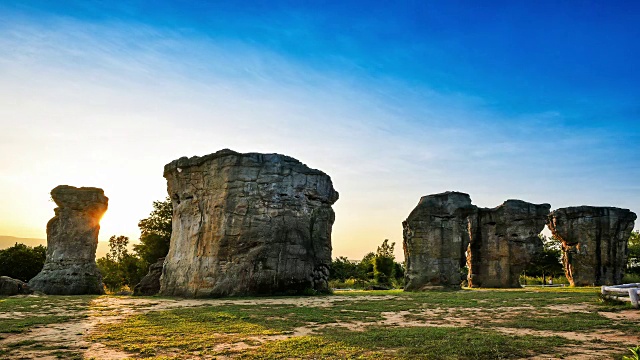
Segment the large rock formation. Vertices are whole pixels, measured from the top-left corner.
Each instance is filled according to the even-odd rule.
[[[8,296],[24,294],[29,294],[33,293],[28,284],[20,280],[11,278],[7,276],[0,276],[0,296]]]
[[[56,215],[47,223],[47,251],[45,264],[41,272],[29,281],[29,286],[34,290],[55,295],[97,294],[104,293],[101,275],[96,265],[95,257],[101,218],[107,210],[108,200],[102,189],[85,187],[79,188],[65,185],[61,185],[51,190],[51,197],[58,207],[54,210]]]
[[[519,276],[526,267],[543,249],[543,244],[539,236],[545,225],[550,208],[549,204],[536,205],[519,200],[507,200],[501,205],[493,209],[485,208],[478,209],[476,217],[470,217],[469,226],[470,242],[467,254],[467,265],[469,269],[468,283],[469,287],[494,287],[499,288],[520,287]]]
[[[280,154],[239,153],[226,149],[203,157],[181,158],[166,165],[164,172],[173,206],[173,227],[170,248],[163,267],[160,294],[196,297],[225,296],[300,292],[311,289],[323,291],[328,289],[328,278],[331,259],[331,231],[335,216],[331,206],[339,198],[329,176],[320,171],[309,168],[295,159]]]
[[[465,252],[469,243],[468,222],[467,217],[476,213],[476,207],[471,204],[471,200],[468,194],[457,192],[446,192],[444,193],[424,196],[403,223],[404,237],[403,245],[406,265],[405,278],[405,291],[419,290],[435,286],[459,287],[463,276],[461,270],[465,265]]]
[[[575,286],[602,285],[621,284],[628,253],[628,240],[636,219],[636,214],[629,210],[612,207],[602,207],[580,206],[557,209],[552,212],[548,219],[548,225],[554,236],[562,242],[563,252],[563,261],[566,275],[571,284]]]
[[[133,295],[136,296],[149,296],[157,294],[160,290],[160,279],[162,274],[162,270],[165,258],[163,257],[158,259],[155,263],[150,265],[149,268],[148,274],[143,277],[137,285],[135,285]]]

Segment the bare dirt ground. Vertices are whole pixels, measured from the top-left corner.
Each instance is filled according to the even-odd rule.
[[[355,300],[353,298],[340,296],[290,298],[212,300],[147,298],[105,296],[93,299],[85,311],[68,310],[63,307],[51,310],[58,315],[83,316],[66,322],[35,327],[23,333],[15,334],[3,334],[4,338],[0,339],[0,349],[21,342],[42,344],[38,348],[28,347],[9,353],[6,359],[57,359],[66,357],[59,350],[64,349],[67,354],[73,354],[77,357],[103,359],[123,359],[136,356],[87,339],[100,324],[120,322],[128,316],[141,313],[179,308],[212,305],[289,305],[311,307],[328,307]],[[258,346],[265,342],[312,334],[319,328],[331,326],[341,326],[353,331],[363,331],[366,325],[378,325],[394,327],[427,327],[450,326],[467,327],[485,321],[499,321],[513,319],[524,311],[536,311],[535,309],[524,306],[505,308],[459,308],[451,309],[441,308],[426,310],[419,313],[405,311],[381,313],[383,320],[376,322],[340,322],[328,324],[311,324],[297,328],[290,334],[252,337],[246,342],[219,345],[215,350],[237,350]],[[610,358],[613,353],[620,350],[619,344],[634,346],[640,343],[640,337],[632,336],[616,330],[599,330],[587,333],[566,331],[544,331],[496,326],[491,329],[512,335],[559,336],[572,340],[585,341],[597,344],[586,349],[576,346],[574,353],[563,358],[568,359],[597,359]],[[640,312],[636,310],[624,310],[616,313],[600,313],[601,315],[614,320],[640,320]],[[565,313],[594,311],[587,303],[561,306],[549,306],[547,309]],[[0,318],[17,318],[40,315],[16,311],[0,313]],[[359,296],[357,300],[391,300],[395,295],[373,296]],[[532,357],[530,359],[545,359],[554,358],[551,354]],[[608,346],[614,342],[617,346]]]

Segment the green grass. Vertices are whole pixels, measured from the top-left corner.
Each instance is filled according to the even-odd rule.
[[[17,312],[21,314],[11,318],[0,318],[0,333],[18,333],[26,331],[34,327],[56,323],[66,322],[79,317],[84,316],[83,311],[88,309],[90,302],[97,296],[29,296],[27,297],[10,297],[0,298],[0,313],[7,312]]]
[[[490,328],[495,326],[522,329],[565,331],[585,331],[615,327],[629,331],[633,325],[604,318],[596,312],[582,313],[564,313],[551,310],[546,306],[585,303],[598,310],[598,288],[543,288],[534,289],[436,291],[417,293],[406,293],[399,290],[367,292],[361,291],[336,292],[331,306],[305,306],[264,304],[207,306],[146,313],[130,317],[122,323],[102,325],[91,340],[145,356],[188,353],[196,356],[209,355],[231,355],[249,359],[286,358],[426,358],[438,359],[515,358],[540,353],[553,353],[555,348],[574,342],[558,336],[542,337],[504,335]],[[381,327],[375,323],[384,319],[383,312],[409,311],[408,319],[441,321],[445,313],[463,318],[475,316],[469,309],[476,309],[489,314],[497,314],[510,308],[517,308],[517,316],[501,320],[483,320],[475,327]],[[299,327],[314,328],[313,334],[277,340],[276,336],[291,334]],[[352,331],[335,323],[354,323],[367,331]],[[249,349],[224,348],[219,345],[241,343],[251,345]],[[438,310],[438,315],[420,315],[425,310]],[[521,310],[531,306],[532,310]]]
[[[602,329],[611,327],[614,322],[607,318],[601,316],[596,312],[582,313],[584,312],[564,313],[559,313],[547,312],[543,314],[523,314],[512,320],[499,323],[499,326],[514,328],[523,328],[537,330],[568,331],[589,331],[595,329]]]
[[[20,333],[26,331],[31,328],[37,326],[66,322],[70,320],[76,318],[72,316],[58,316],[48,315],[46,316],[40,316],[28,317],[16,319],[0,319],[0,332],[7,333]]]
[[[163,359],[228,355],[245,359],[279,359],[298,358],[329,359],[427,358],[432,359],[467,359],[520,358],[541,354],[563,356],[574,353],[581,348],[593,348],[604,344],[569,340],[560,336],[506,335],[493,328],[502,328],[551,331],[553,335],[561,335],[566,331],[587,332],[599,329],[615,329],[628,335],[640,334],[640,323],[629,320],[610,320],[597,312],[627,310],[629,305],[599,301],[599,288],[568,288],[483,289],[472,289],[408,293],[400,290],[378,291],[339,291],[334,295],[317,296],[305,305],[268,303],[268,298],[246,298],[230,299],[219,305],[208,305],[142,313],[129,316],[120,322],[102,324],[86,339],[129,352],[134,357],[152,357]],[[120,315],[125,310],[110,305],[90,304],[95,297],[51,297],[0,298],[0,312],[18,312],[28,316],[12,319],[0,319],[0,331],[7,332],[25,331],[35,326],[75,320],[88,313],[92,316]],[[26,340],[12,342],[0,351],[0,357],[17,354],[20,350],[47,351],[53,356],[76,358],[82,349],[74,347],[56,347],[54,343],[37,343]],[[402,312],[406,315],[397,326],[381,326],[388,313]],[[589,312],[559,312],[549,306],[577,305]],[[127,309],[143,311],[146,304],[126,304]],[[256,300],[256,305],[239,304],[235,300]],[[470,322],[456,327],[456,318]],[[607,342],[608,347],[619,346],[622,354],[626,348]],[[283,301],[301,297],[278,297]],[[440,326],[418,326],[422,322]]]
[[[360,333],[340,328],[328,328],[321,331],[319,335],[300,337],[268,343],[262,347],[241,352],[237,354],[241,359],[279,359],[302,358],[349,359],[377,359],[382,358],[415,359],[504,359],[524,357],[539,353],[541,349],[547,349],[576,342],[559,337],[513,336],[504,335],[493,331],[455,327],[414,327],[392,328],[370,326]]]

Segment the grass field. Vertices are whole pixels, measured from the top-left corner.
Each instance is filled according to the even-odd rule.
[[[82,296],[76,297],[44,296],[0,298],[0,358],[154,358],[158,359],[207,358],[272,359],[308,358],[347,359],[413,358],[436,359],[469,359],[566,358],[585,359],[619,358],[631,354],[627,349],[640,344],[640,312],[627,305],[600,301],[597,288],[529,288],[509,290],[472,290],[407,293],[400,291],[352,291],[313,297],[242,298],[211,300],[194,300],[153,297]]]

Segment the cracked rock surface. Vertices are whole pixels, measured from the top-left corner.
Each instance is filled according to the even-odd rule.
[[[446,192],[422,197],[416,207],[403,223],[403,245],[406,263],[405,280],[405,290],[419,290],[435,286],[454,287],[459,287],[464,275],[461,271],[466,263],[465,252],[469,243],[468,222],[467,217],[476,213],[477,209],[471,203],[471,199],[468,194],[457,192]]]
[[[164,174],[173,206],[173,227],[170,248],[162,270],[160,294],[193,297],[207,297],[289,293],[297,293],[310,290],[328,291],[329,267],[331,263],[331,231],[335,216],[331,206],[337,201],[338,195],[329,176],[321,171],[312,169],[293,158],[281,154],[239,153],[226,149],[203,157],[181,158],[165,165]]]
[[[102,278],[95,261],[96,251],[100,226],[99,222],[106,211],[108,206],[108,200],[102,189],[89,187],[76,188],[72,186],[61,185],[51,190],[51,197],[58,207],[54,210],[56,215],[47,223],[47,248],[45,264],[41,272],[29,281],[29,286],[32,290],[54,295],[104,294]]]
[[[611,207],[578,206],[557,209],[548,216],[548,225],[554,236],[562,242],[563,254],[563,263],[566,275],[571,284],[575,286],[608,285],[621,284],[628,255],[628,239],[634,227],[634,223],[637,218],[636,214],[626,209]]]
[[[549,204],[534,204],[519,200],[508,200],[496,208],[479,208],[475,217],[470,217],[469,221],[470,243],[467,253],[467,265],[469,269],[468,283],[470,287],[520,288],[519,276],[529,263],[539,254],[543,251],[543,244],[539,236],[545,225],[550,208]]]

